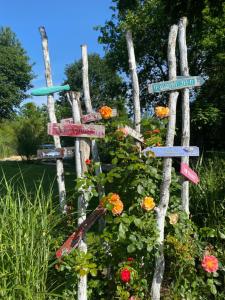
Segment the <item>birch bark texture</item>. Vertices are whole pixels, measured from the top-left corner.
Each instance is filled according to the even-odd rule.
[[[136,131],[140,133],[141,125],[140,126],[141,118],[140,100],[139,93],[139,85],[137,72],[136,68],[136,64],[134,48],[132,36],[132,31],[128,30],[125,35],[126,37],[127,48],[128,52],[129,64],[129,68],[132,80],[133,94],[134,115],[135,129]]]
[[[93,109],[90,94],[89,80],[88,69],[88,60],[87,45],[83,44],[85,45],[81,45],[82,55],[82,77],[83,83],[84,101],[87,114],[88,113],[92,113],[93,111]],[[98,150],[96,140],[92,140],[91,146],[91,150],[93,158],[95,162],[99,162],[99,166],[100,167],[96,168],[96,175],[97,175],[102,172]],[[99,189],[100,195],[100,197],[102,197],[104,193],[104,188],[99,188],[102,190],[100,191]]]
[[[52,78],[50,61],[48,44],[48,40],[46,32],[44,26],[40,27],[39,26],[39,30],[41,37],[43,53],[45,68],[45,72],[46,84],[48,87],[53,85]],[[57,180],[59,193],[59,200],[62,211],[64,211],[64,207],[66,200],[66,193],[64,177],[64,173],[63,160],[61,159],[56,159]],[[57,123],[57,121],[55,111],[54,99],[52,95],[48,95],[47,98],[47,107],[48,111],[49,119],[51,123]],[[59,136],[53,136],[55,148],[61,148],[60,138]]]
[[[78,179],[83,176],[86,169],[85,160],[89,158],[90,154],[90,146],[84,138],[75,138],[75,152],[76,174]],[[79,101],[80,99],[80,93],[76,92],[70,92],[69,95],[72,106],[72,110],[73,118],[74,123],[79,124],[81,123],[81,117]],[[86,214],[87,204],[84,195],[81,194],[78,198],[78,227],[86,218]],[[79,276],[78,285],[78,300],[87,300],[87,275]],[[83,238],[78,247],[82,251],[86,253],[87,251],[87,245]]]
[[[90,94],[89,80],[88,69],[88,58],[87,45],[86,44],[82,45],[81,44],[82,60],[82,73],[83,87],[84,99],[86,111],[88,113],[92,113],[93,109]],[[98,175],[103,172],[102,171],[99,154],[98,152],[98,148],[96,140],[93,139],[91,142],[91,150],[92,156],[94,161],[99,163],[99,164],[98,168],[95,168],[95,174]],[[100,200],[105,194],[104,186],[99,185],[97,186],[99,198]],[[105,222],[103,218],[99,218],[99,231],[101,232],[105,226]]]
[[[189,90],[190,89],[186,88],[182,90],[182,129],[181,146],[190,146],[190,113]],[[179,43],[180,61],[180,68],[182,76],[189,76],[188,60],[187,53],[186,35],[187,19],[188,18],[184,17],[179,20],[179,28],[178,39]],[[182,205],[183,210],[189,215],[189,181],[183,178],[182,183],[181,193]],[[180,161],[189,165],[189,157],[182,157]]]
[[[160,300],[160,291],[164,273],[165,268],[164,247],[164,236],[165,218],[167,211],[169,203],[171,178],[172,164],[172,158],[165,158],[163,162],[163,168],[162,183],[160,189],[160,201],[159,205],[156,209],[157,217],[157,227],[159,232],[159,236],[157,242],[159,246],[158,254],[156,254],[155,269],[152,282],[151,293],[153,300]],[[178,28],[177,24],[170,27],[170,30],[168,42],[168,58],[169,76],[169,80],[176,80],[176,54],[175,56],[176,43]],[[178,95],[179,93],[175,91],[170,93],[169,98],[169,105],[170,113],[168,123],[166,141],[166,146],[173,146],[174,142],[176,119],[176,108]]]

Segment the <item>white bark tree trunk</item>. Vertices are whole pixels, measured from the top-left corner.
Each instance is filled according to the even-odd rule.
[[[75,154],[76,170],[77,178],[82,177],[86,171],[86,167],[85,160],[89,158],[90,152],[90,147],[85,138],[75,138]],[[80,93],[70,92],[69,94],[72,105],[73,119],[74,123],[79,124],[81,123],[80,104],[79,106]],[[78,300],[87,300],[87,275],[79,276],[78,285]],[[86,218],[86,214],[87,204],[83,195],[80,195],[78,199],[78,227]],[[87,245],[83,238],[78,247],[78,249],[86,253],[87,251]]]
[[[140,133],[141,125],[140,126],[141,118],[140,100],[139,95],[139,85],[136,67],[135,55],[134,51],[134,47],[132,37],[132,33],[129,29],[126,33],[126,38],[127,46],[129,61],[129,67],[132,81],[133,93],[134,116],[135,128],[136,131]]]
[[[83,86],[84,100],[85,106],[87,113],[92,113],[93,109],[90,94],[89,82],[88,71],[88,62],[87,45],[83,44],[85,45],[81,45],[82,55],[82,74]],[[93,139],[91,143],[91,148],[92,156],[95,162],[99,162],[99,167],[95,169],[96,176],[102,172],[99,155],[98,153],[98,149],[97,145],[96,140]],[[99,199],[100,197],[101,199],[104,194],[104,187],[102,187],[98,186]]]
[[[169,202],[170,192],[169,190],[171,181],[172,158],[165,158],[163,164],[163,175],[162,182],[160,190],[160,201],[159,205],[156,210],[157,216],[157,227],[159,232],[159,236],[157,241],[159,246],[159,250],[156,256],[155,269],[152,284],[151,292],[153,300],[160,300],[160,290],[163,278],[165,266],[164,251],[163,252],[164,238],[164,234],[165,218]],[[178,27],[179,26],[173,25],[170,30],[168,44],[168,54],[169,76],[169,80],[176,80],[176,57],[175,52]],[[173,146],[174,142],[176,119],[176,107],[178,95],[178,92],[170,92],[169,101],[169,106],[170,112],[167,131],[166,142],[166,146]]]
[[[44,27],[40,27],[39,29],[41,36],[43,52],[45,68],[45,71],[46,83],[48,87],[53,85],[51,71],[50,60],[48,46],[48,40],[45,29]],[[64,173],[63,160],[61,159],[56,159],[57,179],[59,194],[59,200],[61,209],[64,210],[64,207],[66,199],[66,193],[64,177]],[[55,110],[54,99],[52,95],[48,95],[47,98],[47,104],[49,119],[51,123],[57,123],[56,115],[55,114]],[[56,148],[61,148],[60,138],[59,136],[55,136],[53,137],[54,141],[54,144]]]
[[[182,131],[181,146],[190,146],[190,115],[189,94],[189,90],[190,89],[186,88],[182,90]],[[179,20],[179,40],[180,62],[180,68],[182,76],[189,76],[188,60],[187,56],[186,33],[187,19],[188,18],[184,17]],[[182,187],[181,191],[182,205],[183,210],[189,215],[189,181],[184,178],[182,180]],[[189,157],[181,157],[181,162],[185,163],[189,166]]]

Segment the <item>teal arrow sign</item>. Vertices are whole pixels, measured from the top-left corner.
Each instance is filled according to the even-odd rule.
[[[70,90],[70,86],[68,85],[64,85],[62,86],[56,86],[44,87],[32,90],[31,93],[31,95],[36,96],[42,96],[52,94],[58,92],[64,91],[68,91]]]
[[[174,90],[178,90],[179,89],[195,87],[203,85],[205,81],[201,76],[190,76],[188,77],[178,77],[176,80],[172,81],[165,81],[154,83],[148,85],[148,89],[149,93],[156,93]]]

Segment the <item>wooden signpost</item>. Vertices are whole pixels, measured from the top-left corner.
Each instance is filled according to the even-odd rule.
[[[93,125],[73,124],[66,124],[52,123],[48,123],[48,135],[59,136],[82,137],[97,138],[104,138],[105,136],[105,127],[102,125]]]
[[[97,112],[92,112],[94,113],[90,113],[86,115],[84,115],[81,117],[82,123],[87,123],[97,121],[102,119],[102,118],[101,114]],[[116,117],[117,115],[117,109],[112,109],[112,117]]]
[[[192,183],[197,184],[198,184],[200,180],[199,179],[198,175],[185,163],[180,162],[182,163],[181,164],[180,173],[192,182]]]
[[[131,136],[135,139],[143,143],[144,142],[144,138],[143,137],[140,133],[128,126],[124,126],[126,127],[121,127],[121,128],[124,132],[126,135],[130,135]]]
[[[73,124],[74,122],[72,117],[70,118],[61,119],[60,122],[62,124]]]
[[[83,238],[85,234],[98,219],[106,213],[107,209],[103,207],[99,204],[96,209],[81,223],[76,231],[72,233],[69,237],[59,249],[57,250],[56,255],[57,258],[61,258],[64,255],[68,255],[73,249],[77,248],[80,242]]]
[[[164,81],[150,84],[149,86],[148,84],[148,89],[149,93],[157,93],[175,90],[187,88],[196,87],[203,85],[205,81],[204,80],[201,76],[186,76],[182,77],[179,77],[178,79],[170,81]]]
[[[36,96],[41,96],[50,95],[54,93],[65,91],[69,91],[70,90],[70,86],[68,85],[65,85],[61,86],[53,86],[38,88],[31,91],[31,95]]]
[[[82,123],[86,123],[98,121],[102,119],[102,118],[101,114],[97,112],[92,112],[94,113],[91,113],[84,115],[81,117]],[[73,123],[73,119],[72,117],[70,118],[66,118],[61,120],[60,123],[65,124],[69,124]],[[117,115],[117,109],[112,109],[112,117],[116,117]]]
[[[37,157],[40,159],[48,159],[65,158],[70,158],[74,157],[75,150],[74,147],[63,147],[65,148],[47,149],[41,149],[37,150]]]
[[[142,151],[146,156],[148,152],[153,152],[156,157],[174,157],[193,156],[199,156],[199,148],[195,146],[186,147],[178,146],[175,146],[171,147],[148,147]]]

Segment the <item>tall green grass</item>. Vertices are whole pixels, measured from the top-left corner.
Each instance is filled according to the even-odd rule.
[[[32,195],[25,190],[16,191],[4,180],[0,185],[4,185],[5,194],[0,196],[0,299],[14,300],[17,299],[36,299],[40,300],[45,299],[47,294],[46,285],[51,242],[51,233],[56,222],[54,210],[52,206],[51,192],[47,196],[42,192],[41,187],[37,188],[36,193]]]
[[[225,234],[225,225],[224,221],[225,217],[225,158],[214,156],[213,158],[205,159],[200,159],[196,167],[196,169],[199,175],[200,181],[199,185],[191,185],[191,199],[190,203],[191,213],[195,222],[201,227],[210,227],[219,230]]]

